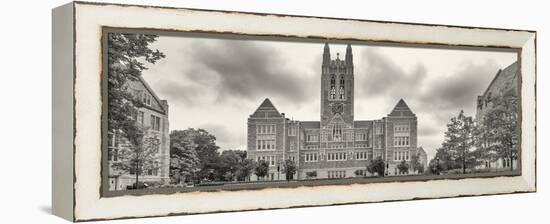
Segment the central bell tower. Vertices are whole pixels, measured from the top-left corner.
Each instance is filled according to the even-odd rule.
[[[339,52],[334,60],[331,59],[330,50],[328,43],[325,43],[323,55],[321,74],[321,114],[320,125],[322,129],[327,128],[334,127],[334,125],[345,126],[341,128],[353,128],[354,114],[354,72],[352,48],[350,44],[347,45],[346,52],[344,60],[340,59]]]

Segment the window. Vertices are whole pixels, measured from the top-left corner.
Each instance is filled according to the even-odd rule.
[[[256,160],[257,162],[262,161],[266,161],[269,165],[270,166],[275,166],[276,162],[275,156],[273,155],[269,156],[257,156]]]
[[[108,133],[108,161],[118,161],[118,157],[119,145],[116,133]]]
[[[409,132],[409,124],[407,123],[398,123],[394,124],[394,132]]]
[[[160,131],[161,127],[160,129],[160,117],[153,115],[151,115],[151,119],[150,121],[152,130],[159,131]]]
[[[328,153],[327,156],[327,161],[343,161],[347,160],[347,153],[345,152],[335,152],[331,153]]]
[[[275,139],[268,139],[273,136],[268,136],[266,139],[266,137],[258,139],[257,142],[257,150],[276,150],[276,143]]]
[[[343,75],[340,80],[340,86],[339,93],[340,99],[345,99],[345,81]]]
[[[305,156],[304,161],[307,162],[314,162],[318,161],[318,153],[307,153],[303,156]]]
[[[275,134],[276,132],[276,125],[274,124],[258,124],[256,127],[257,134]]]
[[[366,140],[366,133],[356,133],[355,136],[355,140],[358,141],[362,141]]]
[[[345,178],[346,176],[346,171],[344,170],[330,170],[328,171],[327,172],[327,177],[331,179],[336,178]]]
[[[392,158],[396,161],[404,161],[402,160],[408,161],[410,160],[410,156],[409,151],[394,151],[394,158]]]
[[[336,94],[335,79],[334,75],[331,75],[330,86],[330,99],[336,99]]]
[[[356,152],[355,155],[355,159],[358,160],[366,160],[369,158],[367,157],[368,155],[366,151],[363,152]]]
[[[294,125],[290,125],[288,132],[289,132],[289,136],[296,136],[297,132],[297,127]]]
[[[393,138],[393,145],[397,147],[408,146],[409,146],[409,136],[397,136]]]
[[[150,106],[151,106],[151,104],[152,98],[150,94],[146,92],[143,92],[142,98],[142,102],[147,105]]]
[[[341,141],[342,135],[342,129],[340,124],[338,123],[333,126],[333,141]]]
[[[375,134],[383,134],[382,130],[383,130],[382,126],[384,125],[381,123],[377,123],[375,126]]]
[[[307,135],[307,141],[310,142],[317,142],[319,141],[319,137],[318,135],[314,135],[310,134],[311,135]]]

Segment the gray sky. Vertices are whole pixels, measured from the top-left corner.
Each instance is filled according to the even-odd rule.
[[[247,119],[265,98],[270,98],[279,111],[286,113],[288,117],[303,121],[320,120],[320,74],[323,43],[236,40],[162,36],[152,45],[167,55],[142,74],[160,98],[168,100],[170,108],[170,129],[203,128],[214,134],[221,149],[246,149],[246,127]],[[418,143],[432,157],[442,141],[447,122],[462,109],[470,116],[474,116],[476,96],[483,92],[499,69],[507,66],[517,60],[516,53],[379,46],[352,45],[355,69],[355,120],[380,119],[388,114],[401,97],[418,117]],[[339,52],[342,58],[345,54],[345,45],[330,44],[332,59]]]

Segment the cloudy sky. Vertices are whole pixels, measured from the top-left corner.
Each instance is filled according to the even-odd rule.
[[[269,41],[263,40],[242,40],[162,36],[151,46],[165,53],[166,57],[150,67],[142,74],[160,98],[168,100],[170,107],[170,129],[203,128],[216,135],[218,145],[223,149],[246,149],[246,127],[247,119],[265,98],[270,98],[279,111],[286,113],[287,117],[303,121],[320,120],[320,74],[323,43]],[[508,52],[436,49],[389,46],[376,46],[353,44],[355,71],[355,120],[380,119],[388,114],[401,97],[418,116],[418,143],[432,156],[442,142],[446,123],[462,109],[469,115],[474,115],[476,96],[482,93],[499,69],[507,66],[517,60],[517,54]],[[345,55],[345,44],[329,44],[332,58]]]

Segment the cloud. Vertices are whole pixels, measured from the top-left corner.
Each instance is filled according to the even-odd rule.
[[[245,138],[243,133],[236,134],[236,133],[229,131],[228,127],[218,124],[209,123],[207,124],[203,124],[198,127],[204,129],[216,137],[216,144],[222,147],[221,150],[235,149],[239,149],[243,150],[243,148],[239,148],[242,144],[242,140]]]
[[[409,73],[405,71],[398,65],[392,62],[391,59],[381,54],[376,50],[372,49],[368,49],[363,51],[363,55],[361,65],[364,65],[362,70],[365,75],[364,81],[359,85],[361,89],[359,93],[363,94],[367,97],[386,96],[391,96],[391,98],[401,98],[405,96],[409,96],[412,93],[417,92],[417,88],[422,85],[427,75],[427,69],[423,64],[419,63],[412,72]]]
[[[478,95],[481,95],[491,80],[495,75],[499,68],[495,62],[491,60],[488,60],[481,64],[475,64],[469,61],[462,63],[458,71],[449,76],[442,77],[428,83],[427,87],[420,97],[419,102],[423,102],[423,106],[427,106],[431,110],[449,110],[458,111],[465,108],[475,108],[475,103]],[[475,111],[468,111],[469,113],[473,113]]]
[[[278,51],[272,47],[251,42],[235,40],[208,41],[208,43],[195,41],[191,49],[187,49],[190,58],[192,58],[191,64],[186,65],[182,75],[186,76],[189,81],[206,91],[217,92],[215,100],[221,102],[231,99],[257,100],[258,96],[269,97],[278,97],[298,104],[306,101],[312,92],[301,84],[310,81],[310,75],[300,74],[301,70],[292,68]]]

